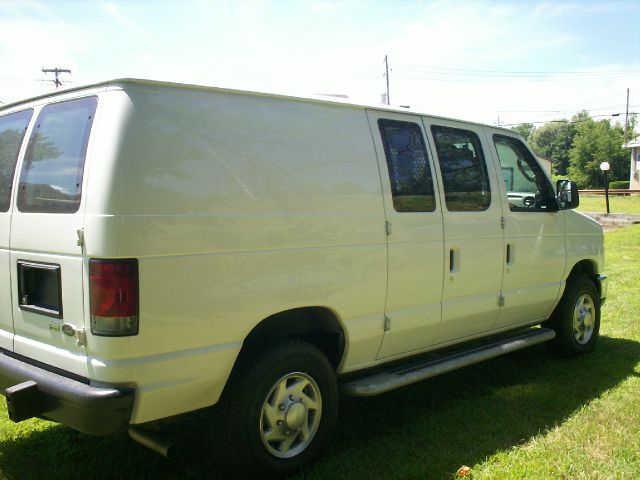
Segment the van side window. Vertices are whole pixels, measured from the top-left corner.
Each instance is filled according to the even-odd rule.
[[[7,212],[10,204],[12,186],[14,177],[16,164],[20,148],[26,132],[27,127],[32,116],[34,110],[27,110],[0,117],[0,212]]]
[[[432,126],[431,129],[436,147],[444,189],[446,206],[449,211],[483,211],[488,209],[491,203],[491,195],[489,179],[485,160],[479,138],[473,131],[442,126]]]
[[[44,106],[39,115],[30,137],[21,172],[18,196],[18,209],[23,212],[62,213],[72,213],[78,210],[80,202],[84,164],[89,135],[97,103],[96,96]]]
[[[511,137],[495,134],[493,139],[503,174],[507,191],[508,199],[511,211],[548,211],[557,209],[552,188],[540,165],[521,141]]]
[[[401,212],[430,212],[435,210],[435,200],[433,182],[425,144],[422,132],[418,124],[407,122],[383,119],[379,119],[378,123],[384,147],[391,185],[393,204],[396,211]]]

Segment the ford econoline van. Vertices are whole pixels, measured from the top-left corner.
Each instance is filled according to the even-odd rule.
[[[591,352],[598,336],[601,306],[607,292],[601,227],[573,209],[579,202],[574,182],[552,183],[522,139],[509,130],[404,110],[139,80],[116,80],[38,97],[0,107],[0,381],[13,421],[42,416],[89,434],[105,435],[128,430],[135,439],[169,456],[175,451],[145,428],[159,420],[211,406],[217,451],[224,465],[237,476],[284,475],[314,458],[328,441],[336,423],[340,390],[348,395],[373,395],[544,341],[566,356]]]

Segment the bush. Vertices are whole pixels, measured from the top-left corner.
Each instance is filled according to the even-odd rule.
[[[560,180],[571,180],[568,176],[564,175],[558,175],[552,174],[551,179],[554,185]]]
[[[609,189],[629,189],[630,183],[629,181],[613,181],[609,182]]]

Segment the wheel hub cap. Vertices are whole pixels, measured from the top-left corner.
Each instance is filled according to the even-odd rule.
[[[307,416],[307,410],[302,403],[296,402],[291,404],[288,408],[286,412],[284,421],[286,425],[289,429],[297,430],[301,428]]]
[[[584,345],[589,342],[593,334],[596,313],[593,301],[588,294],[582,294],[577,300],[574,308],[573,321],[573,327],[574,337],[579,344]]]
[[[314,379],[305,373],[295,372],[285,375],[275,382],[263,403],[259,425],[262,443],[269,453],[279,458],[290,458],[299,454],[309,446],[318,430],[322,409],[322,400],[319,388]]]

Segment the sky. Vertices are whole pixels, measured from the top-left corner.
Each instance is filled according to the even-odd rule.
[[[380,104],[386,88],[384,57],[388,57],[391,105],[407,106],[431,114],[502,125],[567,118],[584,108],[597,118],[621,119],[610,115],[625,112],[626,94],[630,88],[630,112],[640,112],[640,0],[575,1],[571,0],[546,1],[434,0],[430,1],[300,0],[118,1],[0,0],[0,102],[5,103],[54,90],[53,75],[41,73],[42,68],[70,68],[71,74],[60,75],[68,87],[125,77],[144,78],[303,96],[320,94],[345,95],[355,103]]]

